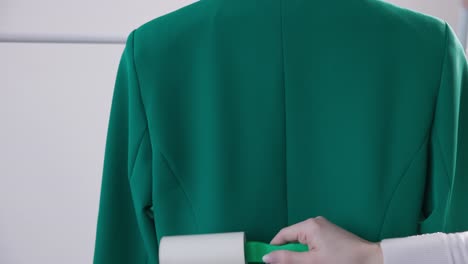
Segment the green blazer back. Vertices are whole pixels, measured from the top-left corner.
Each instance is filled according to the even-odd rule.
[[[94,255],[94,264],[158,264],[158,244],[161,236],[245,231],[248,240],[269,242],[281,228],[320,215],[367,240],[376,241],[386,238],[441,231],[451,232],[468,230],[468,68],[463,49],[452,28],[442,20],[376,0],[201,0],[147,22],[129,33],[116,76],[107,134]]]

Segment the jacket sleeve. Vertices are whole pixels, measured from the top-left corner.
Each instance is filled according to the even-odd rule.
[[[147,144],[143,145],[143,142],[147,142],[147,123],[134,61],[134,30],[128,36],[125,47],[120,59],[112,99],[105,147],[97,224],[93,264],[143,264],[150,263],[148,252],[148,241],[154,245],[155,239],[154,229],[148,228],[150,224],[138,205],[139,193],[132,193],[131,176],[135,170],[141,170],[141,166],[135,169],[135,163],[143,163],[136,158],[142,156],[147,160],[151,160]],[[145,148],[145,153],[141,154],[141,148]]]
[[[419,231],[423,233],[446,232],[446,233],[468,231],[468,225],[468,68],[464,50],[451,27],[446,24],[446,46],[441,75],[440,85],[436,101],[434,116],[429,142],[428,168],[426,186],[426,191],[423,209],[424,220],[420,222]]]

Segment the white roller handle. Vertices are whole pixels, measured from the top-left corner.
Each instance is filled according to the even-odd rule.
[[[244,232],[231,232],[229,233],[203,234],[199,235],[190,235],[168,236],[162,237],[159,244],[159,264],[217,264],[221,263],[226,264],[246,264],[244,248],[245,242],[246,241]]]

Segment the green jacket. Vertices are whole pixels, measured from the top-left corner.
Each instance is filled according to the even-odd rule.
[[[367,240],[376,241],[386,238],[441,231],[451,232],[468,230],[468,68],[464,52],[451,27],[441,20],[375,0],[202,0],[147,22],[129,33],[117,73],[108,127],[94,255],[94,264],[158,264],[158,243],[162,236],[245,231],[248,240],[269,242],[281,228],[320,215]]]

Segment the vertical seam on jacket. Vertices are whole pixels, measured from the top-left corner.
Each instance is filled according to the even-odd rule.
[[[452,180],[450,179],[450,175],[447,166],[447,158],[446,158],[443,150],[442,147],[438,133],[436,133],[435,136],[438,146],[439,151],[441,154],[441,160],[443,165],[444,171],[446,175],[447,183],[447,191],[446,204],[447,206],[450,202],[449,198],[450,196],[451,188],[452,184]],[[446,220],[447,216],[446,215],[447,211],[444,212],[444,217],[442,225],[442,231],[445,232],[446,232]]]
[[[280,33],[281,39],[281,48],[282,70],[282,84],[283,88],[284,110],[284,138],[285,136],[284,143],[284,148],[285,170],[284,175],[285,183],[286,217],[286,225],[289,225],[289,217],[288,184],[288,171],[287,154],[288,150],[287,143],[287,122],[286,115],[287,117],[286,111],[286,95],[285,74],[285,70],[284,47],[284,41],[283,30],[284,32],[283,23],[284,25],[283,18],[283,0],[279,0],[280,4],[280,25],[281,29]]]
[[[423,147],[428,141],[429,137],[429,133],[426,133],[425,137],[422,143],[418,146],[417,151],[413,155],[410,160],[408,164],[405,168],[401,176],[400,177],[396,186],[393,190],[391,194],[390,198],[385,207],[384,216],[383,214],[382,222],[379,233],[378,239],[382,239],[382,235],[384,226],[385,226],[388,214],[388,212],[396,194],[398,189],[400,188],[401,184],[408,174],[407,173],[411,167],[419,154],[423,148]]]
[[[439,139],[438,134],[437,128],[434,127],[434,122],[437,109],[438,105],[438,100],[440,96],[441,91],[443,84],[443,80],[445,72],[446,67],[448,43],[449,32],[449,28],[448,24],[445,20],[444,23],[445,26],[444,31],[444,52],[439,72],[440,72],[439,83],[433,108],[433,116],[430,129],[431,133],[431,138],[434,133],[436,138],[437,143],[439,146],[441,154],[444,155],[441,148],[441,143]],[[442,230],[445,230],[446,219],[445,212],[444,215]],[[448,181],[450,187],[450,182],[449,175],[448,175],[446,167],[444,167],[444,169],[446,173],[446,177]],[[445,161],[443,161],[444,165],[445,166],[446,166]],[[449,202],[448,199],[447,197],[447,202]]]
[[[148,123],[147,111],[143,100],[142,94],[139,77],[137,67],[137,65],[135,61],[135,41],[137,29],[134,29],[132,33],[132,59],[133,67],[137,82],[138,92],[140,100],[141,106],[142,104],[143,111],[145,118],[147,125]]]
[[[145,128],[140,140],[140,145],[136,155],[132,170],[132,178],[133,176],[133,171],[135,167],[136,159],[138,157],[144,136],[147,133],[149,143],[151,158],[150,162],[150,166],[152,167],[153,147],[151,138],[151,134],[149,130],[149,123],[147,114],[147,110],[145,106],[143,98],[142,93],[140,78],[138,72],[135,54],[135,40],[138,29],[136,28],[131,32],[132,40],[132,60],[133,68],[137,84],[138,93],[145,121]],[[158,245],[157,235],[157,231],[155,229],[156,244]],[[151,204],[153,204],[153,194],[151,190]],[[153,182],[153,171],[151,168],[151,179]],[[149,261],[149,256],[147,255],[146,263],[150,262]],[[155,219],[152,221],[156,221]]]
[[[443,60],[442,60],[440,72],[440,77],[438,90],[436,100],[434,104],[433,112],[434,112],[431,126],[431,130],[435,130],[430,132],[434,134],[435,134],[436,140],[440,148],[440,152],[441,152],[443,158],[445,159],[445,154],[442,149],[442,145],[438,136],[439,132],[437,129],[433,127],[433,122],[434,124],[436,110],[438,106],[438,99],[440,96],[441,91],[443,84],[443,78],[445,74],[447,56],[448,40],[448,26],[446,22],[445,25],[445,43]],[[443,160],[444,165],[444,169],[447,175],[448,182],[450,183],[449,175],[445,161]]]
[[[131,60],[133,72],[135,75],[135,77],[137,84],[138,95],[143,109],[143,113],[145,117],[146,123],[145,121],[145,126],[141,136],[140,136],[137,149],[135,155],[132,160],[132,166],[130,172],[129,179],[131,179],[133,175],[133,173],[135,166],[136,160],[140,151],[143,139],[145,135],[148,131],[148,122],[146,112],[141,93],[140,81],[139,79],[137,67],[135,61],[135,35],[137,30],[135,29],[130,33],[131,43],[131,54],[132,62]]]
[[[451,180],[449,170],[448,170],[446,154],[444,152],[442,148],[442,143],[440,142],[440,138],[437,132],[434,137],[435,137],[435,141],[437,142],[438,148],[441,155],[441,159],[443,166],[444,171],[446,175],[447,185],[450,190],[451,183],[453,181]]]
[[[165,156],[161,151],[158,151],[160,154],[162,158],[164,163],[165,163],[171,174],[176,180],[188,203],[190,207],[195,224],[197,231],[200,231],[197,219],[194,208],[192,202],[189,198],[180,178],[177,175],[172,168],[169,162]]]
[[[153,143],[151,139],[151,133],[149,133],[149,123],[148,119],[146,106],[145,106],[142,94],[140,79],[138,72],[136,60],[135,55],[135,41],[137,30],[138,29],[134,29],[132,33],[132,60],[134,72],[136,79],[137,83],[138,93],[143,111],[143,113],[145,121],[145,131],[143,132],[148,132],[148,139],[150,143],[151,151],[152,153],[153,151]]]
[[[440,67],[439,72],[440,72],[438,89],[437,91],[437,95],[434,104],[434,117],[435,115],[435,110],[437,106],[437,100],[439,96],[441,88],[443,81],[443,75],[444,77],[446,63],[448,43],[448,38],[449,30],[447,22],[445,22],[444,35],[444,44],[442,62],[441,60]]]
[[[443,78],[445,74],[447,56],[448,40],[448,26],[446,22],[445,25],[445,39],[444,54],[443,59],[441,64],[440,73],[439,85],[438,90],[434,104],[433,111],[433,117],[431,125],[431,134],[435,134],[436,139],[438,142],[440,149],[442,145],[439,140],[438,132],[437,128],[434,127],[434,123],[436,112],[438,105],[438,99],[440,96],[441,91],[443,84]],[[447,167],[444,167],[445,170],[447,174],[447,178],[448,178],[448,174],[446,168]],[[441,148],[440,151],[441,152],[443,156],[444,154]],[[445,164],[444,162],[444,166],[447,166]]]
[[[132,160],[132,166],[130,171],[129,180],[131,180],[133,176],[135,167],[135,164],[140,152],[141,152],[141,148],[144,137],[148,132],[148,128],[146,125],[145,128],[143,132],[138,141],[136,152]]]

